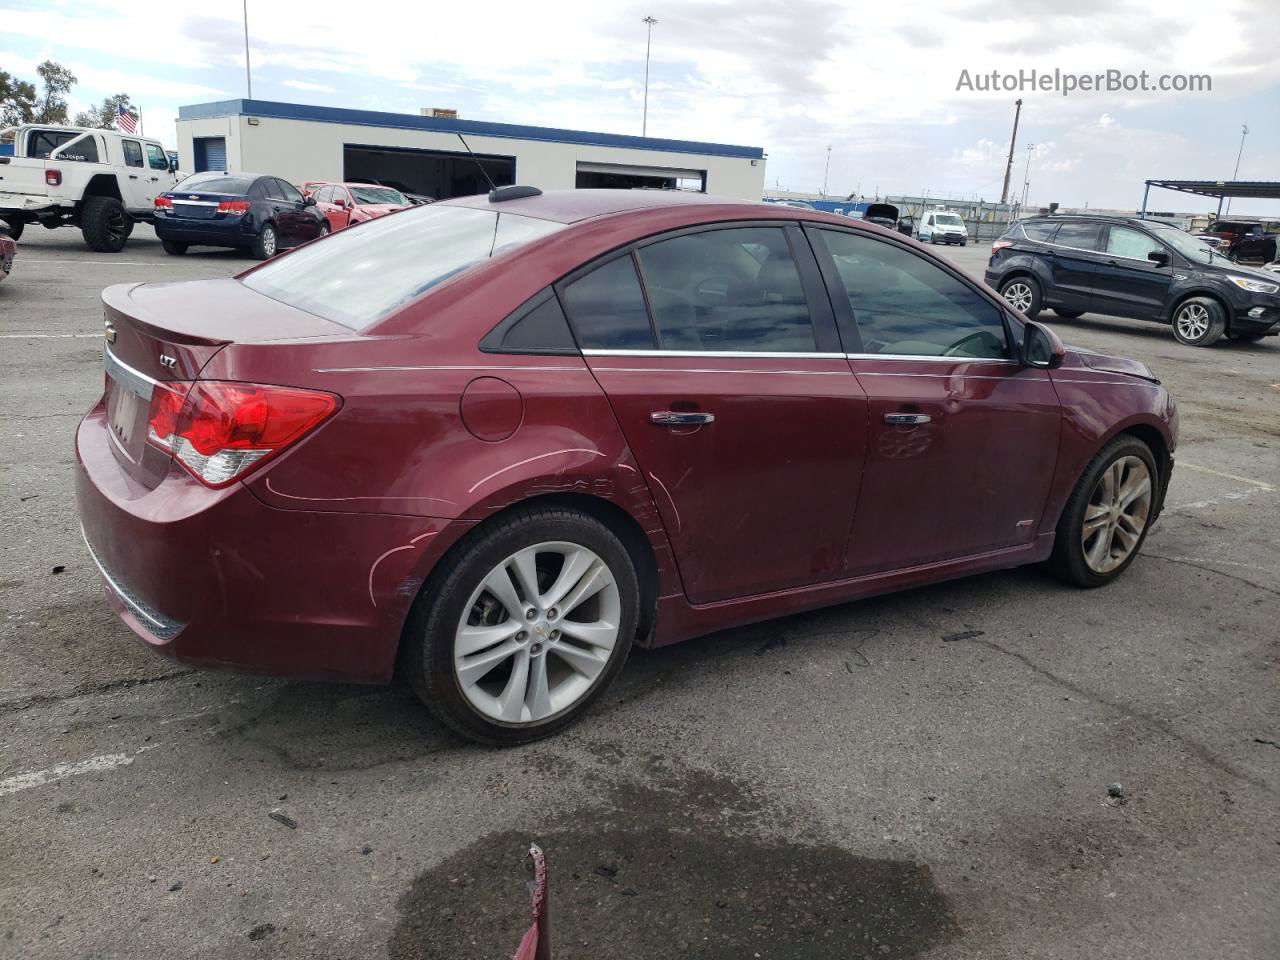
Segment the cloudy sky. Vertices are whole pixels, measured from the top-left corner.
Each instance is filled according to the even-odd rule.
[[[1244,122],[1249,126],[1240,178],[1280,180],[1280,4],[1272,0],[939,0],[930,4],[804,0],[648,0],[434,3],[248,0],[255,98],[414,113],[422,106],[453,107],[466,118],[640,134],[646,15],[655,15],[649,106],[650,135],[762,146],[768,154],[767,185],[800,191],[820,190],[830,144],[829,192],[888,192],[999,198],[1016,95],[1025,99],[1013,179],[1020,188],[1031,142],[1031,202],[1130,208],[1140,203],[1144,178],[1230,178]],[[69,65],[79,79],[73,106],[125,91],[143,108],[146,131],[173,145],[177,106],[245,95],[243,35],[239,3],[158,5],[116,0],[0,0],[0,69],[34,79],[34,64],[49,57]],[[1195,93],[995,92],[956,90],[960,76],[1029,70],[1211,75],[1212,91]],[[1164,193],[1153,196],[1153,209],[1207,209],[1210,201]],[[1280,213],[1280,203],[1237,202],[1236,212]]]

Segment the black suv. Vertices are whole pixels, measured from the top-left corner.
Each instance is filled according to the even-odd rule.
[[[1175,338],[1188,345],[1209,346],[1225,335],[1232,339],[1253,341],[1280,333],[1280,276],[1233,263],[1193,236],[1166,224],[1134,218],[1049,215],[1015,222],[993,245],[984,281],[1030,319],[1046,306],[1068,319],[1088,312],[1171,324]]]

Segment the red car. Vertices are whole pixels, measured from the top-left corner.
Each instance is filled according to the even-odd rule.
[[[308,194],[316,199],[318,208],[327,216],[331,229],[335,232],[351,225],[380,217],[413,205],[410,200],[394,188],[360,183],[329,183],[309,182],[304,185]]]
[[[660,646],[719,629],[968,574],[1041,562],[1082,587],[1106,584],[1131,564],[1165,499],[1178,430],[1174,402],[1142,363],[1064,348],[1050,329],[1017,316],[996,294],[909,238],[840,216],[676,192],[507,189],[410,209],[292,251],[232,278],[107,288],[106,393],[77,428],[77,495],[84,535],[118,613],[152,649],[197,665],[382,683],[399,667],[441,721],[479,742],[512,743],[547,735],[578,717],[620,671],[632,644]]]

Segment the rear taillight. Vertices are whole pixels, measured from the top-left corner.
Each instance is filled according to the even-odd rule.
[[[157,196],[154,201],[154,207],[157,209],[163,209],[172,211],[173,207],[171,198],[164,196]]]
[[[60,170],[54,169],[45,169],[45,176],[46,184],[50,186],[59,186],[62,182],[62,174]]]
[[[1001,238],[994,241],[991,250],[992,254],[998,253],[1001,250],[1013,246],[1013,241]]]
[[[294,388],[214,381],[158,383],[153,390],[148,425],[148,442],[172,455],[197,479],[212,488],[227,486],[293,444],[321,424],[337,410],[340,398],[328,393]]]
[[[248,212],[250,208],[250,202],[241,200],[220,201],[216,210],[221,213],[243,214]]]

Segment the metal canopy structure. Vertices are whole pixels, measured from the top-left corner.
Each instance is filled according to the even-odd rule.
[[[1222,201],[1227,198],[1243,198],[1280,200],[1280,181],[1219,181],[1197,180],[1146,180],[1141,216],[1145,218],[1147,209],[1147,198],[1152,187],[1218,199],[1217,217],[1221,217]]]

